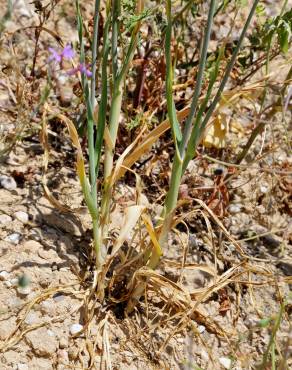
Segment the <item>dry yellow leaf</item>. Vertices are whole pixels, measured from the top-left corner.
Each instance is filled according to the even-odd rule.
[[[203,141],[203,145],[208,148],[213,147],[218,148],[216,149],[221,149],[226,147],[226,136],[229,130],[229,119],[226,115],[221,113],[217,115],[210,126],[207,130],[205,137]]]

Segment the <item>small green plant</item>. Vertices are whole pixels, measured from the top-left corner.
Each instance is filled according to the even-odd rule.
[[[3,32],[5,28],[5,23],[10,19],[12,15],[13,5],[11,0],[7,0],[7,9],[3,17],[1,17],[0,22],[0,38]]]
[[[174,71],[174,63],[172,53],[173,21],[176,16],[173,12],[171,0],[166,0],[164,36],[166,71],[166,96],[168,120],[165,122],[170,124],[175,150],[171,173],[171,178],[162,213],[156,229],[154,229],[144,207],[138,204],[126,210],[126,223],[115,243],[110,243],[109,230],[114,185],[124,170],[123,159],[128,158],[139,138],[129,146],[115,164],[115,151],[123,102],[124,88],[139,39],[139,33],[142,22],[151,14],[155,14],[155,9],[145,9],[143,0],[132,1],[108,0],[105,5],[105,17],[102,38],[98,35],[99,26],[100,1],[96,0],[92,43],[91,68],[87,62],[85,51],[83,29],[83,20],[78,0],[76,2],[80,55],[79,65],[72,72],[81,74],[81,83],[86,106],[87,136],[89,163],[89,176],[86,175],[85,162],[74,125],[64,118],[69,129],[72,140],[78,149],[77,162],[77,170],[86,203],[92,219],[93,231],[93,241],[96,263],[94,287],[100,300],[103,300],[107,286],[106,274],[113,258],[122,245],[127,235],[141,217],[150,237],[151,243],[141,254],[142,264],[138,264],[136,269],[143,266],[154,270],[158,265],[164,249],[167,245],[168,237],[172,227],[177,205],[179,188],[182,177],[190,161],[194,157],[205,130],[220,99],[237,58],[240,49],[253,16],[260,0],[254,1],[237,43],[229,60],[224,59],[224,47],[221,48],[211,68],[207,65],[208,50],[213,21],[218,5],[216,0],[210,0],[208,15],[201,46],[198,69],[194,91],[190,106],[186,109],[187,114],[184,126],[181,125],[182,115],[178,113],[175,105],[173,89]],[[136,281],[134,274],[128,278],[127,312],[131,312],[143,293],[147,282]],[[70,48],[54,56],[59,60],[66,58]],[[97,105],[95,95],[98,86],[100,93],[99,105]],[[224,60],[225,68],[220,81],[220,67]],[[130,126],[137,126],[139,118],[139,113]],[[202,86],[207,83],[207,89],[202,99]],[[154,142],[156,131],[154,130],[150,141]],[[125,46],[125,32],[128,36],[128,42]],[[192,2],[188,2],[185,6],[189,8]],[[97,42],[102,39],[102,48]],[[104,159],[101,167],[102,155]],[[144,153],[142,149],[140,155]],[[98,115],[93,114],[97,111]]]
[[[279,329],[285,312],[286,302],[283,302],[280,307],[278,314],[273,317],[269,317],[261,320],[257,325],[261,328],[268,328],[270,331],[270,339],[268,343],[267,347],[264,353],[261,364],[256,368],[259,370],[264,370],[268,367],[273,370],[280,369],[285,369],[287,365],[287,360],[286,356],[282,356],[278,357],[277,354],[277,345],[276,340],[277,334]]]

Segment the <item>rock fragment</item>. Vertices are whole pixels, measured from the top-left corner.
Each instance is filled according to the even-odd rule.
[[[58,343],[55,337],[50,335],[45,327],[42,327],[30,332],[26,335],[26,337],[27,341],[36,355],[44,357],[49,357],[53,355],[57,350],[58,347]]]
[[[0,184],[4,189],[9,190],[11,191],[16,189],[17,188],[17,184],[13,177],[9,177],[5,175],[0,175]]]
[[[14,213],[14,216],[15,218],[23,223],[27,223],[29,220],[29,216],[26,212],[20,211],[18,211]]]
[[[83,325],[82,325],[78,323],[74,324],[73,323],[70,327],[70,334],[73,335],[77,334],[78,333],[83,329]]]
[[[3,281],[7,280],[8,279],[10,275],[7,271],[4,270],[0,272],[0,280]]]
[[[8,215],[4,214],[1,214],[0,217],[0,225],[10,224],[8,223],[12,222],[12,218]]]
[[[20,241],[22,237],[23,236],[19,233],[13,233],[9,235],[4,239],[4,240],[11,243],[15,245],[19,244]]]
[[[230,369],[232,363],[231,359],[224,357],[220,357],[219,360],[220,364],[226,369]]]

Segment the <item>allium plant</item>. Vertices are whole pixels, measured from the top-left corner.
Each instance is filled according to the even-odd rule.
[[[114,156],[123,100],[124,87],[135,51],[142,22],[148,13],[144,8],[144,0],[133,1],[136,11],[128,31],[128,45],[123,46],[123,54],[119,53],[118,47],[121,46],[121,0],[106,0],[106,18],[103,24],[103,34],[101,39],[99,31],[100,0],[95,1],[94,21],[90,69],[86,63],[83,36],[83,22],[78,0],[76,1],[80,54],[79,65],[66,73],[70,75],[80,72],[87,117],[87,136],[89,160],[89,178],[86,177],[83,160],[80,156],[77,162],[77,169],[86,203],[92,218],[94,246],[96,261],[96,277],[95,282],[100,300],[104,298],[106,265],[113,252],[109,253],[109,227],[115,177]],[[157,267],[163,250],[167,244],[169,234],[171,230],[177,204],[180,182],[189,162],[195,155],[197,147],[219,101],[259,1],[254,1],[240,35],[235,49],[225,69],[222,79],[218,81],[220,64],[223,52],[219,54],[208,82],[207,93],[200,100],[206,69],[207,53],[214,16],[219,5],[216,0],[209,0],[209,10],[201,46],[199,63],[194,92],[184,126],[180,124],[174,101],[172,85],[174,77],[174,72],[171,48],[173,33],[173,16],[171,0],[165,0],[166,15],[165,44],[166,76],[166,94],[168,118],[170,123],[175,150],[169,187],[160,221],[155,232],[144,219],[147,230],[151,232],[151,244],[145,253],[143,261],[145,266],[152,269]],[[132,281],[127,310],[131,311],[143,293],[147,282],[136,283]],[[75,53],[68,44],[61,52],[50,48],[50,62],[61,63],[63,59],[72,59]],[[100,181],[100,166],[102,150],[104,151],[103,176],[100,189],[97,186],[97,177]],[[96,90],[100,91],[98,107],[96,101]],[[98,42],[103,39],[101,51]],[[96,120],[93,111],[99,111]]]

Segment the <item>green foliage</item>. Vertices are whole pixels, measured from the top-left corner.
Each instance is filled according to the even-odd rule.
[[[26,288],[30,283],[30,280],[28,276],[24,274],[18,277],[18,286],[22,288]]]
[[[6,12],[2,18],[0,20],[0,37],[5,28],[5,23],[11,18],[12,14],[12,2],[13,1],[9,0],[7,2],[7,8]]]
[[[272,318],[270,317],[268,318],[261,319],[258,323],[258,326],[262,328],[265,328],[269,326],[272,320]]]
[[[139,126],[141,122],[141,118],[143,114],[141,113],[138,114],[126,124],[126,127],[128,131],[130,131],[134,129]]]
[[[125,33],[131,32],[133,29],[137,24],[137,23],[147,19],[152,15],[152,9],[150,8],[145,8],[140,14],[136,14],[136,1],[132,0],[123,0],[122,3],[122,10],[120,20],[122,23],[124,27]]]
[[[291,40],[292,26],[292,9],[282,15],[272,18],[268,19],[263,25],[260,30],[256,30],[253,34],[250,39],[251,42],[254,47],[260,50],[265,50],[270,48],[275,40],[280,48],[281,52],[286,53],[288,52],[290,40]],[[263,11],[262,6],[259,11],[260,15]]]

